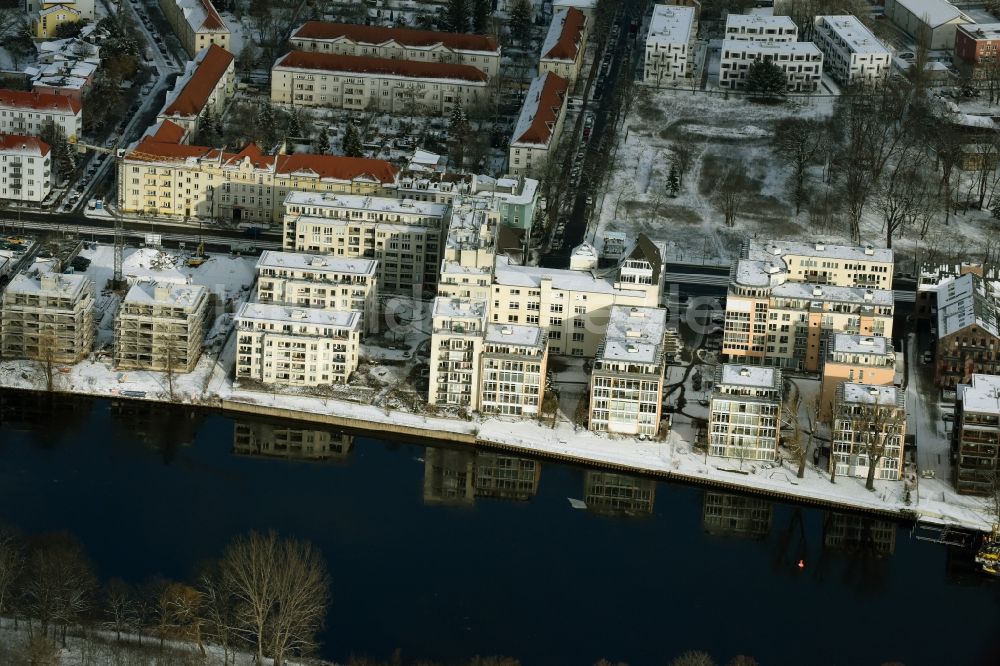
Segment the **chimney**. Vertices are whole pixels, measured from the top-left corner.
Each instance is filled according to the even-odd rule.
[[[873,301],[873,297],[874,295],[871,289],[866,289],[864,295],[864,300],[867,301]]]
[[[874,247],[870,244],[866,244],[864,247],[864,251],[865,255],[872,256],[874,255]]]
[[[818,297],[823,295],[823,291],[821,287],[817,285],[813,287],[812,294],[813,296]]]
[[[825,251],[825,244],[822,242],[817,241],[814,246],[815,250],[818,251]]]
[[[741,367],[739,371],[740,376],[743,377],[748,377],[752,374],[750,368],[746,367]]]

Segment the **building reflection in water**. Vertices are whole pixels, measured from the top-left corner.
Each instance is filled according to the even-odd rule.
[[[705,532],[713,535],[755,539],[762,539],[767,537],[771,529],[773,514],[773,504],[766,500],[756,497],[709,491],[705,491],[703,503],[703,527]]]
[[[537,494],[541,471],[541,464],[533,459],[492,452],[477,452],[475,459],[475,477],[474,486],[476,496],[525,501]]]
[[[588,509],[599,514],[610,515],[642,516],[651,514],[654,506],[656,482],[652,479],[608,472],[587,470],[584,479],[584,501]]]
[[[354,436],[339,430],[307,428],[295,425],[268,422],[248,421],[235,421],[234,426],[233,454],[244,456],[279,458],[310,461],[345,461],[353,449]]]
[[[475,500],[475,452],[471,450],[462,450],[427,447],[424,453],[424,478],[423,499],[426,504],[437,504],[471,506]]]
[[[869,516],[828,512],[824,521],[824,544],[826,548],[851,554],[873,557],[885,557],[894,554],[897,527],[894,523]]]
[[[204,422],[205,414],[203,410],[179,405],[133,400],[112,400],[111,405],[111,413],[116,425],[126,430],[132,438],[136,439],[144,445],[159,452],[164,463],[168,464],[173,461],[179,448],[192,445]]]

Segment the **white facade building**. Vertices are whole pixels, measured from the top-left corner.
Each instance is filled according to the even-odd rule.
[[[589,430],[652,437],[658,434],[661,418],[663,385],[666,365],[663,344],[666,327],[667,310],[659,308],[612,306],[606,333],[595,358],[590,383]]]
[[[4,133],[37,136],[47,121],[51,121],[56,125],[62,127],[68,140],[72,142],[76,141],[82,130],[82,106],[79,101],[71,97],[47,93],[28,92],[3,89],[0,93],[0,132]]]
[[[288,252],[264,251],[257,264],[257,299],[260,303],[299,307],[358,312],[361,317],[362,331],[372,332],[377,330],[377,298],[378,292],[377,261],[371,259],[313,255]]]
[[[481,356],[479,411],[483,413],[531,417],[540,415],[543,400],[547,365],[547,340],[544,332],[539,326],[487,324]]]
[[[798,29],[791,17],[756,14],[729,14],[726,23],[724,40],[732,40],[789,43],[797,41],[798,35]]]
[[[945,49],[950,50],[954,48],[957,25],[976,22],[946,0],[885,0],[885,16],[896,26],[916,39],[925,40],[927,48],[933,50]]]
[[[782,395],[782,384],[781,371],[774,368],[755,367],[732,364],[723,364],[717,367],[709,420],[709,451],[711,455],[722,457],[764,461],[774,461],[778,458],[779,424]]]
[[[7,134],[0,134],[0,199],[35,202],[42,202],[50,193],[52,185],[52,164],[50,147],[38,137]]]
[[[643,80],[645,84],[657,87],[677,83],[691,76],[693,61],[692,45],[697,32],[697,24],[694,7],[656,4],[654,9],[645,44],[645,54]]]
[[[891,63],[891,53],[888,47],[880,40],[858,19],[852,15],[816,16],[814,24],[813,41],[824,54],[824,66],[827,72],[842,84],[849,84],[857,82],[873,82],[881,79],[888,75]]]
[[[479,300],[436,297],[433,302],[431,348],[429,367],[429,404],[439,406],[453,406],[474,410],[480,409],[480,387],[481,358],[486,328],[487,302]]]
[[[532,81],[522,106],[513,132],[509,149],[509,171],[515,175],[542,175],[547,164],[550,150],[558,145],[567,109],[568,90],[569,84],[567,80],[553,73],[543,73]]]
[[[831,467],[836,465],[836,476],[868,477],[870,463],[869,448],[873,447],[882,454],[877,463],[874,479],[899,480],[902,476],[906,419],[904,393],[892,386],[879,386],[864,384],[842,383],[837,389],[834,413]]]
[[[785,74],[788,92],[814,92],[818,87],[822,76],[823,64],[823,53],[815,44],[808,42],[780,41],[761,41],[742,39],[726,39],[722,42],[719,81],[721,87],[731,89],[741,89],[745,87],[747,73],[751,64],[757,60],[768,61],[779,67]]]
[[[360,351],[361,313],[289,307],[245,302],[235,318],[237,338],[236,380],[254,380],[262,383],[292,386],[320,386],[346,383],[358,364]]]

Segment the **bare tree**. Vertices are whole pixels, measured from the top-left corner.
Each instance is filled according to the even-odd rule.
[[[670,662],[670,666],[715,666],[715,662],[708,653],[700,651],[687,651],[674,659]]]
[[[850,449],[847,453],[848,459],[859,460],[863,455],[866,459],[867,467],[866,489],[874,490],[875,473],[883,457],[885,457],[890,447],[898,447],[902,450],[902,429],[905,422],[905,412],[894,402],[889,402],[880,391],[869,402],[839,403],[835,415],[835,425],[834,448],[831,449],[831,469],[835,470],[837,464],[835,447],[838,440],[850,443]]]
[[[236,610],[233,596],[226,586],[218,567],[215,566],[203,572],[199,578],[199,588],[202,595],[201,614],[207,635],[210,640],[223,648],[224,666],[228,666],[230,657],[235,661],[237,636],[236,623]]]
[[[886,172],[875,193],[874,202],[875,207],[882,217],[887,249],[891,248],[894,235],[902,231],[904,227],[916,225],[922,220],[921,229],[926,228],[936,212],[937,198],[934,194],[933,184],[928,177],[922,152],[915,147],[903,151],[895,162]]]
[[[828,133],[824,130],[822,123],[812,119],[791,117],[782,120],[776,125],[773,149],[780,160],[792,168],[789,183],[796,216],[800,213],[802,204],[807,200],[806,186],[808,174],[808,170],[825,151]]]
[[[23,545],[20,539],[12,529],[0,525],[0,617],[4,617],[9,613],[14,589],[14,584],[18,579],[24,565],[24,554]]]
[[[67,626],[76,623],[91,607],[91,595],[96,586],[95,576],[82,547],[76,539],[62,532],[34,538],[30,541],[24,572],[22,588],[27,614],[38,621],[41,631],[40,637],[47,640],[52,629],[52,639],[56,638],[55,630],[60,629],[64,647]]]
[[[683,188],[685,175],[690,171],[696,157],[701,151],[702,146],[697,143],[691,135],[686,133],[682,133],[675,139],[671,145],[672,154],[671,159],[671,164],[676,170],[679,181],[680,187]]]
[[[135,600],[135,593],[132,587],[121,578],[114,578],[109,581],[105,591],[105,598],[104,611],[106,618],[104,625],[116,634],[116,640],[120,642],[122,633],[135,630],[138,626],[138,618]]]
[[[746,177],[746,165],[741,161],[736,161],[728,166],[716,183],[716,190],[713,196],[714,203],[724,217],[725,224],[728,228],[735,226],[735,221],[745,202],[749,188],[749,183]]]

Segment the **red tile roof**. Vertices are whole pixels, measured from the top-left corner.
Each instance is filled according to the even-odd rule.
[[[12,134],[0,134],[0,151],[37,151],[39,155],[43,156],[48,154],[50,150],[49,145],[38,137]]]
[[[570,60],[576,59],[582,38],[585,16],[582,12],[574,7],[569,7],[566,12],[559,38],[549,51],[541,57],[547,59]],[[553,20],[558,20],[558,13]]]
[[[76,114],[80,113],[82,106],[79,101],[67,96],[45,93],[19,91],[4,89],[0,89],[0,106],[30,109],[42,111],[53,111]]]
[[[274,67],[282,67],[354,73],[366,73],[421,78],[464,80],[478,82],[485,82],[489,79],[485,73],[474,67],[467,65],[433,62],[424,62],[360,56],[339,55],[300,51],[291,51],[278,61]]]
[[[402,28],[396,28],[315,21],[309,21],[293,32],[291,39],[333,40],[343,38],[359,43],[378,45],[393,41],[405,46],[424,47],[439,44],[454,50],[463,50],[489,52],[493,53],[498,51],[499,47],[495,38],[488,35],[440,32]]]
[[[201,61],[197,62],[195,71],[171,104],[160,113],[167,115],[194,116],[199,115],[207,103],[210,96],[235,58],[233,54],[217,45],[213,44],[201,53]]]
[[[167,143],[180,143],[184,135],[186,130],[182,127],[168,120],[163,120],[149,136],[157,141]]]
[[[535,99],[526,98],[521,113],[534,113],[527,129],[514,139],[514,143],[521,143],[547,145],[554,129],[563,105],[568,87],[568,81],[564,78],[550,72],[543,74],[544,79],[541,88]],[[532,94],[531,88],[528,95]]]
[[[287,174],[298,172],[314,173],[321,178],[331,178],[339,180],[370,179],[385,184],[394,183],[398,170],[386,161],[374,159],[326,155],[302,154],[278,155],[277,172]]]

